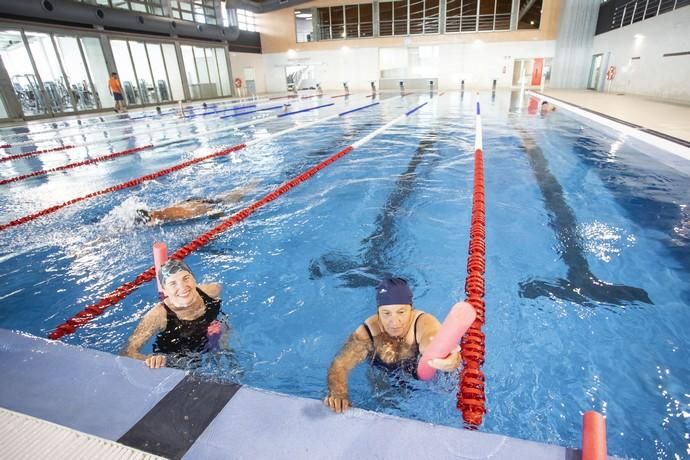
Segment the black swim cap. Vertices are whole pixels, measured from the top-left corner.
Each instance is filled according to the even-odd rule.
[[[161,286],[165,286],[165,281],[171,276],[181,271],[186,271],[193,276],[192,272],[188,265],[182,260],[178,259],[169,259],[166,263],[161,266],[158,275],[158,279],[161,285]]]
[[[394,278],[384,278],[376,287],[376,297],[377,307],[388,305],[407,304],[412,305],[412,293],[406,280],[402,278],[392,277]]]
[[[145,224],[150,223],[152,219],[150,215],[149,211],[148,211],[144,209],[137,209],[135,212],[134,223],[137,224]]]

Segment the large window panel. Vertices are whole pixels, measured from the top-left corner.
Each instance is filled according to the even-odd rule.
[[[346,38],[359,38],[359,5],[345,5],[345,23],[346,31],[345,29]]]
[[[222,94],[224,96],[231,96],[230,76],[226,58],[224,48],[214,48],[220,74],[220,78]]]
[[[477,31],[478,11],[478,6],[479,6],[477,1],[467,1],[463,0],[461,8],[460,31],[463,32],[470,32]]]
[[[408,33],[407,21],[408,15],[408,9],[407,0],[399,0],[393,2],[393,17],[394,21],[393,26],[393,35],[407,35]]]
[[[523,11],[521,10],[519,14],[518,29],[539,29],[540,25],[542,5],[542,0],[536,0],[529,8]]]
[[[494,30],[510,30],[510,19],[512,8],[512,0],[496,0],[496,13],[495,17]]]
[[[410,0],[409,5],[409,34],[411,35],[422,34],[424,31],[424,0]]]
[[[36,66],[41,79],[50,105],[53,112],[74,111],[69,84],[62,73],[56,52],[51,39],[50,35],[42,33],[26,32],[25,34]]]
[[[446,18],[445,31],[448,33],[460,32],[460,22],[462,6],[462,0],[447,0],[446,5]]]
[[[319,29],[319,33],[318,40],[329,40],[332,38],[331,31],[330,8],[318,8]]]
[[[126,41],[122,40],[111,40],[111,47],[117,68],[118,75],[125,95],[125,100],[128,105],[137,104],[141,104],[140,99],[136,76],[134,70]]]
[[[183,100],[185,97],[181,77],[181,73],[179,68],[175,46],[171,44],[162,44],[162,49],[172,96],[172,100]]]
[[[373,37],[373,4],[359,4],[359,22],[360,26],[359,31],[359,36],[363,38],[368,37]]]
[[[146,49],[151,67],[154,85],[160,102],[171,101],[170,87],[168,83],[167,74],[160,45],[155,43],[146,43]]]
[[[199,83],[204,84],[210,83],[209,72],[206,63],[204,48],[200,47],[193,47],[194,56],[194,60],[196,65],[197,72],[199,79]]]
[[[424,33],[427,34],[432,34],[439,33],[439,29],[440,5],[439,0],[425,0],[425,10]]]
[[[98,108],[96,101],[95,92],[89,82],[89,78],[86,67],[83,61],[78,42],[76,37],[55,35],[55,40],[58,50],[59,55],[69,82],[74,97],[79,110],[90,110]]]
[[[90,74],[93,85],[95,89],[95,97],[102,108],[109,108],[114,107],[114,100],[109,96],[108,83],[109,75],[102,49],[100,39],[93,37],[81,37],[81,41],[88,70]]]
[[[331,31],[333,39],[340,39],[345,38],[344,19],[344,13],[343,6],[338,6],[336,7],[331,7]]]
[[[495,10],[495,0],[480,0],[479,18],[478,27],[478,31],[489,31],[493,30],[493,26]]]
[[[135,67],[136,74],[138,78],[138,85],[141,99],[141,103],[146,104],[157,103],[158,101],[155,87],[153,83],[153,80],[144,43],[129,40],[129,45],[132,57]]]
[[[209,74],[209,79],[214,88],[213,91],[215,93],[214,96],[218,96],[222,95],[222,91],[221,87],[220,82],[219,72],[215,54],[213,48],[206,48],[205,51],[206,59],[206,63],[208,68]]]
[[[379,36],[389,36],[393,35],[393,2],[380,2],[379,5]]]
[[[0,57],[10,78],[15,93],[21,105],[23,113],[28,116],[48,113],[48,105],[42,95],[40,86],[26,48],[20,31],[7,30],[0,33]]]

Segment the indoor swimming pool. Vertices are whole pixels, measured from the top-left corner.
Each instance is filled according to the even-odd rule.
[[[221,282],[223,307],[233,330],[222,351],[204,354],[198,372],[264,389],[321,400],[326,394],[326,370],[348,335],[375,310],[374,287],[378,278],[392,274],[411,281],[415,307],[443,318],[452,305],[464,297],[474,167],[475,101],[481,102],[486,190],[486,361],[482,368],[486,378],[487,413],[479,430],[568,447],[580,445],[582,412],[595,409],[607,416],[609,454],[632,458],[682,458],[690,448],[689,348],[690,202],[690,162],[563,110],[540,115],[536,99],[507,93],[382,94],[378,104],[340,117],[331,116],[373,103],[365,94],[339,98],[244,101],[240,110],[225,102],[185,109],[189,118],[179,119],[174,108],[152,111],[0,128],[0,144],[11,144],[0,152],[0,181],[130,149],[147,148],[114,159],[0,185],[0,225],[19,222],[0,231],[0,327],[45,337],[69,318],[152,266],[151,244],[163,240],[173,252],[313,166],[418,105],[428,103],[249,216],[185,258],[200,282]],[[456,405],[458,372],[440,376],[428,383],[361,365],[350,376],[350,400],[357,407],[448,426],[463,426]],[[121,352],[138,321],[157,300],[156,283],[147,283],[62,341],[116,354]],[[223,209],[223,214],[163,225],[137,225],[136,210],[161,208],[192,197],[213,198],[239,188],[245,192],[240,203]],[[100,194],[22,223],[22,217],[254,139],[264,140],[222,156],[199,162],[121,190]],[[67,146],[73,147],[5,162],[6,156]],[[329,106],[284,117],[279,115],[334,102]]]

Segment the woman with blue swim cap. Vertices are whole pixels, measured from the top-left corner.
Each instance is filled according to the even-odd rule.
[[[221,301],[219,297],[221,292],[221,285],[215,283],[198,285],[188,265],[180,259],[169,259],[159,270],[158,277],[166,298],[146,313],[129,339],[127,347],[123,354],[133,358],[143,360],[149,368],[160,368],[166,366],[167,354],[194,353],[206,351],[213,342],[217,342],[222,331],[222,325],[218,320],[220,313]],[[139,350],[154,334],[158,334],[154,347],[154,354],[149,356],[141,354]]]
[[[330,366],[327,379],[328,393],[323,403],[335,412],[343,412],[351,406],[348,394],[348,377],[351,369],[368,358],[373,365],[389,370],[399,369],[416,376],[416,369],[419,358],[429,345],[441,326],[439,321],[431,314],[415,309],[412,304],[412,293],[406,280],[399,278],[385,278],[376,287],[377,314],[370,316],[354,331]],[[430,367],[446,372],[452,371],[460,366],[459,346],[446,357],[429,360]]]

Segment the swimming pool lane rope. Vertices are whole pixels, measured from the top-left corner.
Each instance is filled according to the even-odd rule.
[[[71,149],[77,147],[74,145],[64,145],[57,147],[32,151],[0,158],[0,162],[16,160],[47,153],[57,152],[66,150]]]
[[[55,172],[66,170],[110,160],[134,154],[154,147],[153,143],[143,146],[132,148],[106,155],[92,158],[78,162],[66,164],[61,166],[44,170],[39,170],[29,173],[0,180],[0,185],[3,185],[31,178],[49,174]]]
[[[461,353],[463,364],[457,397],[457,408],[462,411],[464,423],[470,428],[476,428],[481,425],[485,412],[485,378],[481,368],[485,358],[485,336],[481,329],[485,322],[485,305],[484,301],[485,287],[485,280],[484,276],[486,263],[485,252],[485,195],[483,161],[482,131],[480,109],[480,105],[477,101],[476,108],[476,126],[473,199],[470,230],[469,253],[467,261],[467,277],[465,283],[466,302],[470,303],[476,311],[476,318],[462,339]]]
[[[310,168],[289,181],[284,183],[262,198],[226,219],[215,227],[196,238],[173,253],[170,258],[182,259],[198,249],[206,245],[214,238],[248,217],[260,208],[273,201],[293,188],[309,179],[321,170],[364,144],[377,135],[415,111],[411,110],[380,127],[370,134],[337,152],[325,160]],[[74,333],[77,329],[103,313],[108,308],[118,303],[145,283],[155,279],[155,267],[152,266],[137,276],[134,280],[125,283],[93,304],[85,308],[74,316],[58,326],[47,336],[51,339],[57,340],[67,335]],[[257,142],[266,138],[251,141]],[[338,114],[327,118],[334,118]],[[299,127],[289,129],[293,131]]]
[[[321,123],[325,122],[331,119],[344,116],[350,113],[365,109],[380,104],[378,103],[370,104],[351,110],[332,115],[323,119],[316,120],[281,131],[268,136],[255,139],[246,143],[236,145],[232,147],[220,150],[208,155],[196,158],[162,170],[142,176],[120,184],[113,186],[55,205],[32,214],[27,215],[13,220],[4,224],[0,224],[0,231],[24,224],[67,207],[85,200],[109,193],[133,187],[158,178],[206,160],[213,159],[224,156],[258,142],[270,139],[304,128]],[[254,125],[258,124],[264,120],[268,121],[275,118],[269,117],[258,122],[247,122],[231,126],[236,128],[248,125]],[[181,142],[186,139],[180,139],[169,143]],[[204,134],[212,133],[216,131],[210,131]]]

